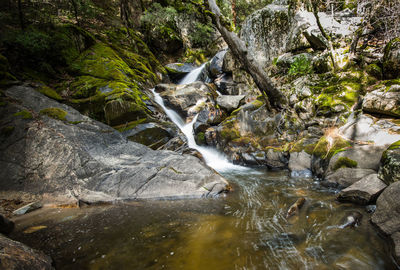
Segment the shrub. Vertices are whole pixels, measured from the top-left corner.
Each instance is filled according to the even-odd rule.
[[[299,55],[301,56],[296,57],[294,62],[291,65],[289,69],[288,74],[295,77],[312,73],[313,71],[311,60],[309,59],[304,55]]]

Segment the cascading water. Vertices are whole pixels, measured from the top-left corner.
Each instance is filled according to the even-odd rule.
[[[207,62],[206,62],[199,67],[193,70],[186,75],[179,83],[180,84],[188,84],[193,82],[197,80],[204,69]]]
[[[154,89],[150,89],[154,95],[154,100],[160,105],[172,122],[174,122],[187,138],[189,147],[198,151],[202,154],[205,161],[207,165],[220,172],[224,171],[239,170],[246,170],[247,168],[241,166],[235,165],[228,161],[227,158],[216,150],[211,148],[197,145],[194,138],[193,131],[193,126],[197,118],[197,114],[190,123],[186,123],[176,112],[170,109],[165,106],[162,98]],[[206,65],[204,63],[203,65],[187,74],[181,81],[180,84],[188,84],[196,81]]]
[[[202,154],[205,161],[207,165],[220,172],[229,170],[245,170],[246,168],[241,166],[235,165],[231,163],[220,153],[216,150],[211,148],[197,145],[194,138],[193,131],[193,126],[197,118],[197,114],[190,123],[186,123],[176,112],[166,107],[160,95],[152,89],[150,90],[153,92],[155,101],[160,105],[172,122],[175,123],[182,132],[187,138],[189,147],[198,151]]]

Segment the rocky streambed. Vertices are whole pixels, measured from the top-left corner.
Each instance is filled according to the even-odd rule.
[[[369,221],[371,208],[336,202],[335,191],[321,187],[319,182],[308,178],[292,178],[287,171],[272,171],[254,168],[223,173],[224,177],[233,185],[234,193],[215,199],[200,199],[165,201],[140,201],[123,204],[66,209],[45,209],[36,211],[15,219],[17,226],[11,237],[24,242],[51,255],[57,269],[322,269],[397,269],[383,238],[379,237]],[[305,203],[294,216],[287,217],[288,208],[300,197],[305,197]],[[348,221],[353,217],[357,217],[357,224]]]

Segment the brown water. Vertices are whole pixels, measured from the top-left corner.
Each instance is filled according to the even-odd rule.
[[[223,175],[234,185],[234,192],[227,196],[215,199],[137,202],[116,205],[91,207],[80,209],[45,209],[31,213],[17,220],[18,226],[12,237],[44,251],[52,256],[58,269],[260,269],[397,269],[391,258],[383,240],[377,236],[369,222],[369,214],[361,207],[336,203],[334,192],[326,190],[310,179],[291,179],[286,172],[272,172],[259,169],[245,171]],[[361,212],[364,216],[360,227],[339,229],[346,216],[354,210]],[[298,216],[285,219],[287,209],[300,197],[306,197],[306,202]],[[24,231],[32,226],[45,226],[34,232]]]

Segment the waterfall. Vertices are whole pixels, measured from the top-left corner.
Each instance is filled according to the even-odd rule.
[[[180,84],[188,84],[194,82],[198,79],[204,68],[207,63],[208,62],[206,62],[199,67],[193,70],[186,75],[179,83]]]
[[[201,153],[207,165],[220,172],[226,171],[239,170],[245,170],[248,168],[241,166],[235,165],[228,161],[228,160],[224,155],[213,148],[198,145],[195,140],[193,130],[193,126],[197,119],[197,114],[190,123],[186,123],[175,111],[166,107],[162,98],[154,89],[150,89],[154,95],[154,99],[162,108],[173,123],[175,123],[182,132],[187,138],[189,147],[198,151]],[[185,84],[193,82],[196,80],[204,67],[205,63],[202,66],[186,75],[181,82],[181,84],[185,83]]]

